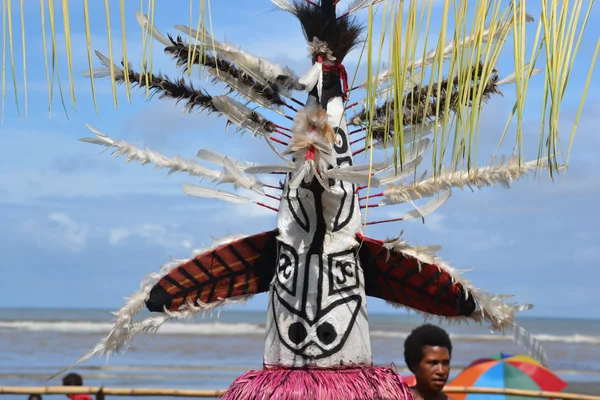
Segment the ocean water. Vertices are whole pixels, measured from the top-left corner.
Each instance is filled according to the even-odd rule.
[[[219,316],[210,316],[190,322],[166,323],[156,334],[143,338],[137,338],[125,353],[105,358],[94,358],[73,369],[82,375],[86,385],[118,387],[174,387],[190,389],[225,389],[234,379],[250,369],[260,369],[261,365],[266,314],[262,312],[224,310]],[[61,385],[60,377],[47,381],[51,375],[70,364],[87,351],[112,327],[110,310],[14,309],[0,309],[0,385],[15,386],[34,386]],[[521,318],[519,323],[541,340],[548,355],[550,368],[566,381],[600,382],[600,320]],[[374,362],[383,365],[394,364],[401,374],[408,374],[403,359],[403,342],[409,331],[423,322],[422,317],[397,313],[371,314],[369,318]],[[523,351],[510,338],[495,334],[476,324],[464,325],[439,324],[450,332],[453,342],[452,377],[475,359],[499,353],[519,353]],[[21,399],[25,396],[2,396],[2,400]]]

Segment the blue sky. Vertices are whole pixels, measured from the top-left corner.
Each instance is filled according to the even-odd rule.
[[[232,233],[252,234],[275,227],[274,212],[191,198],[182,193],[181,184],[196,184],[197,180],[178,173],[167,178],[165,172],[113,158],[99,147],[80,142],[78,138],[90,136],[84,124],[89,123],[109,135],[171,155],[193,158],[201,147],[251,161],[274,161],[264,142],[225,130],[224,119],[212,115],[184,114],[172,101],[155,99],[147,103],[141,90],[133,89],[131,104],[126,100],[124,87],[119,89],[119,108],[114,110],[109,80],[96,80],[99,116],[94,112],[88,80],[78,76],[75,80],[77,100],[76,110],[70,106],[66,57],[60,56],[60,69],[69,117],[65,119],[56,90],[52,115],[48,120],[48,105],[37,1],[26,11],[29,111],[27,119],[17,117],[9,65],[6,70],[7,85],[4,122],[0,127],[0,243],[3,277],[0,281],[1,307],[120,307],[123,298],[137,290],[141,278],[172,258],[188,257],[192,249],[208,244],[212,238]],[[448,204],[422,222],[412,221],[368,227],[367,235],[377,238],[391,237],[402,231],[411,244],[441,244],[441,255],[457,268],[474,269],[467,275],[475,284],[493,292],[515,294],[518,301],[534,303],[536,307],[526,315],[541,316],[600,317],[597,264],[600,254],[597,205],[600,193],[599,149],[600,99],[597,90],[600,79],[596,71],[580,123],[566,181],[551,182],[546,174],[517,181],[510,190],[493,188],[473,193],[455,190]],[[309,67],[304,38],[296,21],[266,0],[211,2],[215,38],[224,38],[250,52],[289,66],[301,74]],[[599,33],[600,8],[594,8],[563,105],[561,128],[567,141]],[[479,162],[486,162],[497,143],[514,100],[514,88],[504,88],[505,97],[497,97],[487,105],[483,117]],[[528,159],[536,154],[543,78],[531,82],[524,122]],[[71,22],[74,72],[88,69],[80,3],[72,3]],[[157,0],[156,24],[163,33],[176,33],[173,24],[189,24],[188,2],[176,8]],[[132,15],[138,2],[127,2],[128,56],[136,67],[141,61],[140,30]],[[92,45],[106,54],[107,48],[103,3],[92,2]],[[20,111],[24,110],[19,20],[15,9],[15,52]],[[114,4],[112,17],[114,56],[122,56],[118,7]],[[177,72],[155,42],[154,68],[175,76]],[[374,218],[400,216],[407,210],[400,206],[371,212]],[[376,299],[369,299],[370,312],[397,312]],[[510,48],[500,62],[501,76],[511,72]],[[250,309],[267,309],[264,294],[245,305]],[[345,62],[350,74],[355,70],[358,52],[352,53]],[[513,129],[503,150],[506,155],[511,153]],[[204,79],[196,83],[220,95]],[[59,51],[64,55],[64,36],[58,35]],[[535,35],[535,24],[531,24],[527,33]],[[439,7],[432,17],[439,22]],[[528,10],[537,17],[540,10]]]

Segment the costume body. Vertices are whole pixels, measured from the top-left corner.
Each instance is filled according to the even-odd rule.
[[[361,230],[361,215],[355,183],[329,178],[319,178],[319,171],[337,167],[341,169],[352,166],[353,161],[345,119],[339,73],[330,72],[322,78],[322,89],[313,88],[304,111],[298,112],[292,132],[300,134],[300,139],[292,138],[291,148],[300,172],[312,167],[298,186],[289,172],[283,191],[277,219],[278,235],[278,267],[269,294],[269,314],[263,364],[291,367],[344,365],[371,363],[371,355],[363,272],[357,255],[359,243],[356,236]],[[317,64],[328,54],[318,53],[310,55],[316,60],[313,68],[323,68]],[[316,147],[312,138],[304,139],[306,133],[316,136]],[[319,48],[327,46],[321,42]]]
[[[372,2],[355,0],[347,13],[337,17],[335,0],[324,0],[320,3],[276,1],[277,5],[298,17],[309,45],[313,66],[299,79],[291,71],[207,37],[208,52],[193,60],[245,99],[280,115],[285,108],[295,111],[291,128],[281,126],[228,96],[213,97],[179,81],[173,82],[158,74],[145,80],[130,68],[127,72],[114,64],[115,79],[143,84],[167,97],[185,101],[187,109],[198,108],[221,114],[238,127],[264,139],[285,164],[277,165],[250,164],[204,149],[197,156],[223,168],[221,172],[177,157],[171,158],[117,141],[90,127],[97,137],[83,140],[115,149],[117,155],[126,155],[129,161],[149,162],[173,172],[180,171],[259,193],[277,201],[277,226],[273,231],[226,238],[186,260],[175,260],[144,280],[141,288],[117,314],[114,329],[78,363],[96,355],[118,351],[136,336],[153,331],[170,319],[190,317],[231,301],[242,300],[254,294],[268,292],[269,299],[262,370],[248,372],[233,383],[223,399],[412,399],[411,391],[392,368],[373,366],[366,304],[368,295],[431,316],[489,322],[496,331],[512,328],[539,358],[544,356],[535,341],[513,322],[515,313],[530,307],[505,302],[505,297],[483,293],[435,255],[435,247],[413,247],[398,239],[378,240],[364,236],[361,210],[367,207],[360,191],[367,187],[383,187],[381,207],[430,197],[434,199],[401,217],[406,220],[424,217],[449,200],[451,187],[482,186],[497,182],[507,183],[531,170],[537,162],[521,163],[512,158],[505,164],[479,168],[467,173],[459,171],[406,184],[395,184],[415,170],[429,144],[429,130],[420,132],[415,153],[407,152],[403,170],[395,171],[391,163],[356,166],[349,134],[345,113],[348,88],[343,58],[358,42],[362,29],[349,14]],[[137,18],[181,65],[188,65],[189,47],[181,38],[166,38],[151,25],[146,17],[138,13]],[[273,208],[237,194],[198,186],[183,186],[188,195]],[[279,187],[260,182],[261,174],[285,174],[285,178]],[[495,75],[480,78],[490,80],[486,90],[494,94],[501,83]],[[159,314],[141,321],[133,319],[143,307]],[[290,96],[293,91],[309,92],[305,105]],[[107,76],[107,59],[98,54],[105,67],[93,72],[98,76]],[[357,125],[368,119],[364,111],[349,122]],[[373,118],[380,126],[385,114],[378,108]],[[200,36],[188,27],[177,27],[192,38]],[[285,101],[286,97],[304,106],[296,110]],[[280,190],[280,197],[267,194],[266,189]],[[280,153],[272,143],[286,146]]]

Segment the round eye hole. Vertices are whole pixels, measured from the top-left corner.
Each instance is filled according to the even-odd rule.
[[[307,333],[306,329],[303,324],[299,322],[295,322],[289,326],[288,331],[288,336],[292,343],[297,345],[303,342],[307,338]]]
[[[322,323],[317,329],[317,337],[323,344],[327,345],[332,343],[336,338],[337,334],[333,325],[327,322]]]

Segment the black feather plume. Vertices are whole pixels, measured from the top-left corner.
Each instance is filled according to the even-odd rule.
[[[429,97],[429,85],[416,86],[404,96],[403,121],[403,127],[416,126],[426,122],[431,122],[435,120],[438,102],[440,106],[437,116],[443,119],[446,101],[449,101],[449,112],[457,114],[463,101],[460,97],[459,82],[458,76],[451,80],[446,79],[442,81],[438,92],[438,83],[433,83]],[[473,66],[471,74],[472,78],[471,85],[463,105],[471,107],[480,105],[473,104],[482,84],[484,85],[481,99],[482,103],[487,102],[493,94],[502,94],[497,86],[498,78],[498,73],[494,70],[484,83],[483,64]],[[393,99],[391,103],[387,101],[375,110],[373,117],[373,137],[378,140],[383,139],[385,132],[394,129]],[[352,126],[369,121],[368,111],[363,110],[348,123]]]
[[[204,52],[200,52],[200,47],[197,47],[195,51],[191,51],[190,45],[185,43],[179,35],[176,40],[169,34],[169,39],[173,45],[164,49],[165,53],[172,55],[176,62],[177,67],[183,67],[186,72],[190,64],[199,65],[217,70],[222,74],[237,80],[248,88],[253,92],[263,97],[268,104],[279,105],[284,105],[285,103],[280,94],[276,84],[262,85],[249,75],[228,61],[221,58],[217,58]],[[221,82],[222,80],[216,75],[212,82]],[[192,59],[190,63],[190,57],[192,54]]]
[[[182,78],[172,80],[160,73],[156,74],[145,74],[144,72],[138,73],[131,69],[128,69],[129,80],[132,86],[148,87],[153,95],[158,94],[160,99],[166,97],[174,99],[178,102],[185,101],[184,110],[191,112],[194,108],[198,108],[212,112],[216,112],[217,110],[212,103],[212,97],[204,91],[195,89],[192,84],[187,82]],[[122,78],[115,78],[118,83],[124,83],[126,79]]]
[[[341,62],[349,52],[360,43],[359,38],[365,27],[358,23],[355,17],[348,15],[337,18],[330,16],[323,12],[322,8],[309,3],[305,1],[293,0],[294,14],[300,22],[307,41],[311,42],[315,37],[322,41],[325,41],[335,57]]]

